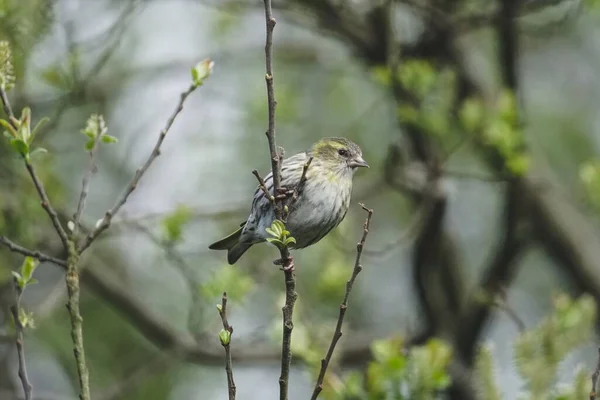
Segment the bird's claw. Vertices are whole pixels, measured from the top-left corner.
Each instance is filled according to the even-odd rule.
[[[293,257],[289,257],[286,259],[278,259],[272,262],[275,265],[283,266],[279,268],[281,269],[280,270],[288,272],[294,270],[294,264]]]

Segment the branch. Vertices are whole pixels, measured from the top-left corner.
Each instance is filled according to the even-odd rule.
[[[98,133],[95,138],[93,147],[89,152],[89,163],[86,171],[83,178],[82,184],[82,188],[80,194],[77,208],[76,212],[73,217],[73,221],[74,225],[73,230],[73,237],[77,237],[77,234],[79,230],[81,217],[85,207],[86,200],[88,195],[90,183],[92,176],[96,171],[95,159],[101,137],[101,133]]]
[[[225,338],[220,336],[222,344],[225,350],[226,361],[225,366],[227,377],[228,390],[229,400],[235,400],[236,394],[236,388],[233,376],[232,365],[232,361],[230,347],[231,336],[233,332],[233,327],[228,323],[227,316],[227,295],[224,291],[222,298],[222,302],[219,311],[223,326]]]
[[[160,148],[167,134],[171,128],[176,118],[183,109],[184,102],[187,98],[198,86],[192,84],[189,88],[180,95],[180,99],[174,111],[168,120],[164,129],[160,132],[159,137],[151,153],[143,165],[135,172],[134,176],[127,187],[124,192],[111,209],[107,211],[97,227],[85,237],[78,247],[78,252],[81,253],[87,249],[96,238],[110,226],[112,219],[126,202],[129,196],[136,188],[141,178],[147,171],[156,158],[160,155]]]
[[[73,345],[73,351],[77,367],[80,392],[80,400],[91,400],[89,382],[89,374],[86,362],[85,356],[82,327],[83,319],[81,315],[79,306],[80,296],[80,277],[78,268],[79,258],[79,254],[75,247],[75,243],[69,242],[68,252],[67,269],[65,278],[67,289],[68,298],[67,307],[70,317],[71,325],[71,334]]]
[[[29,381],[26,367],[24,341],[24,327],[19,316],[20,312],[20,302],[22,293],[22,289],[17,282],[16,279],[13,279],[16,300],[14,305],[10,308],[14,320],[16,331],[16,344],[18,356],[18,375],[23,387],[25,400],[32,400],[32,386]]]
[[[55,264],[64,268],[67,266],[67,261],[63,260],[47,255],[37,250],[30,250],[13,242],[4,236],[0,236],[0,243],[6,246],[10,251],[35,258],[41,262],[50,262]]]
[[[595,369],[591,377],[592,387],[589,398],[591,400],[596,400],[597,398],[597,382],[600,375],[600,347],[599,350],[599,355],[597,364]]]
[[[362,269],[360,262],[363,249],[367,237],[372,216],[374,210],[366,208],[364,204],[360,204],[361,206],[368,214],[367,218],[364,224],[363,234],[361,239],[357,246],[357,253],[353,271],[350,279],[346,285],[346,289],[343,301],[340,307],[338,319],[336,326],[335,331],[325,358],[321,360],[321,367],[316,384],[311,397],[311,400],[316,400],[323,388],[323,381],[337,343],[342,335],[342,327],[350,293],[354,284],[356,278]]]
[[[282,158],[277,149],[275,134],[275,113],[277,103],[275,99],[274,90],[272,60],[273,48],[273,32],[276,22],[272,15],[272,9],[271,0],[264,0],[266,27],[265,60],[266,64],[266,73],[265,78],[267,90],[268,110],[268,127],[267,136],[270,153],[273,182],[273,195],[277,196],[281,189],[281,166]],[[286,289],[285,304],[282,309],[283,319],[283,332],[281,366],[281,374],[279,379],[280,391],[280,400],[288,400],[289,377],[292,354],[291,347],[293,324],[293,314],[294,306],[297,296],[295,289],[294,263],[288,248],[285,246],[280,248],[280,259],[277,263],[282,265]],[[285,222],[284,213],[284,207],[282,203],[273,205],[276,218]]]

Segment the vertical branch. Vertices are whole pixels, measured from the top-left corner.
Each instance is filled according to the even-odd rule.
[[[92,148],[89,152],[89,162],[88,167],[84,175],[82,183],[82,187],[78,203],[77,209],[73,217],[73,221],[74,225],[73,230],[73,237],[77,237],[78,232],[81,218],[86,205],[86,201],[89,191],[90,182],[93,175],[96,171],[95,159],[101,137],[99,133],[94,141],[94,144]]]
[[[236,394],[236,387],[233,376],[232,361],[230,346],[231,336],[233,332],[233,327],[228,323],[227,316],[227,295],[224,291],[222,298],[222,302],[219,311],[220,316],[222,320],[223,328],[226,333],[222,336],[220,335],[221,342],[225,350],[226,360],[225,366],[227,377],[229,400],[235,400]]]
[[[600,375],[600,348],[597,350],[599,351],[599,355],[597,364],[595,369],[591,377],[591,380],[592,386],[589,398],[591,400],[596,400],[597,398],[597,385],[598,379]]]
[[[343,301],[340,307],[338,319],[332,339],[325,358],[321,360],[321,368],[310,400],[316,400],[323,388],[323,381],[337,343],[342,335],[342,327],[348,303],[349,296],[354,284],[356,278],[362,269],[360,262],[365,242],[368,234],[373,211],[373,210],[365,207],[363,203],[361,206],[368,214],[367,218],[364,224],[362,237],[357,246],[357,253],[353,271],[351,277],[346,285],[346,289]]]
[[[25,400],[32,400],[32,386],[29,381],[26,367],[24,341],[24,327],[20,317],[20,302],[22,293],[22,289],[14,278],[14,283],[16,302],[10,309],[14,320],[16,331],[16,344],[18,356],[18,375],[23,387]]]
[[[275,132],[275,115],[277,103],[274,92],[274,79],[272,66],[273,44],[273,33],[276,22],[272,15],[272,11],[271,0],[264,0],[265,9],[266,29],[265,57],[266,65],[266,73],[265,78],[267,90],[268,110],[268,128],[267,135],[270,154],[273,180],[274,194],[276,195],[281,186],[281,158],[276,145]],[[277,218],[281,219],[282,210],[276,207],[276,212]]]
[[[79,305],[80,293],[80,277],[78,269],[79,255],[75,247],[75,242],[70,242],[69,245],[66,278],[65,276],[68,297],[67,308],[69,312],[71,324],[71,336],[73,344],[73,350],[77,368],[80,391],[79,400],[90,400],[89,373],[87,367],[84,350],[82,326],[83,319],[80,313]]]
[[[266,27],[265,59],[266,63],[266,73],[265,77],[267,90],[268,110],[268,127],[267,136],[270,153],[273,182],[273,193],[276,198],[281,190],[281,157],[276,146],[275,129],[275,113],[277,103],[275,99],[273,78],[272,59],[273,32],[276,22],[272,15],[271,0],[264,0]],[[293,311],[297,296],[295,289],[294,263],[287,247],[281,247],[280,252],[280,259],[277,263],[282,265],[286,289],[285,304],[282,309],[283,319],[283,332],[281,366],[281,374],[279,379],[280,391],[280,400],[288,400],[289,377],[291,361],[291,345],[293,325]],[[284,221],[284,206],[275,202],[273,206],[277,219]]]

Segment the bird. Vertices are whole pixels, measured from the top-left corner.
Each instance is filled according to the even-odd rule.
[[[312,158],[311,162],[306,170],[304,182],[299,189],[296,200],[289,207],[285,227],[296,242],[288,247],[295,249],[301,249],[317,243],[343,220],[349,208],[351,197],[353,177],[357,169],[369,166],[362,156],[362,150],[358,145],[343,137],[326,137],[314,143],[309,150],[296,154],[283,160],[281,164],[281,188],[293,189],[300,183],[306,163]],[[213,250],[227,250],[227,260],[230,265],[234,265],[251,246],[266,241],[270,236],[265,229],[270,228],[276,217],[272,203],[259,185],[254,194],[250,215],[234,233],[208,246]],[[273,196],[273,180],[271,171],[264,180],[267,189]]]

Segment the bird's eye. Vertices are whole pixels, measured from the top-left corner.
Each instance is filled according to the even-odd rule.
[[[344,157],[347,157],[349,153],[348,152],[347,150],[343,149],[339,149],[338,152],[338,154]]]

